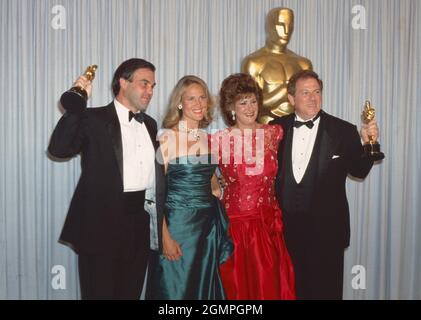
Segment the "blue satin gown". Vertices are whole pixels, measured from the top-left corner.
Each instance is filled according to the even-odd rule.
[[[174,299],[205,300],[215,300],[226,299],[219,272],[219,265],[226,261],[232,252],[233,246],[227,234],[227,219],[219,200],[212,195],[211,180],[217,165],[210,162],[210,155],[199,156],[182,156],[170,161],[167,171],[167,184],[166,217],[170,234],[180,244],[183,254],[179,261],[169,261],[161,255],[156,255],[148,270],[150,274],[146,299],[155,299],[170,300]]]

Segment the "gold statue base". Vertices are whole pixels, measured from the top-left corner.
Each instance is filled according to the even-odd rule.
[[[88,97],[87,91],[82,88],[78,87],[73,87],[67,91],[63,93],[60,99],[61,104],[65,110],[74,113],[82,112],[85,109]]]
[[[380,150],[380,144],[377,142],[368,142],[364,146],[363,145],[365,154],[375,161],[378,161],[384,159],[385,157],[384,152],[383,154]]]

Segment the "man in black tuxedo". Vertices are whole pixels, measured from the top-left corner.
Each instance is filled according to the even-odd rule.
[[[74,194],[60,238],[60,242],[69,245],[78,255],[79,271],[82,299],[139,299],[143,285],[149,254],[150,234],[148,213],[144,210],[145,190],[155,187],[158,233],[161,229],[162,221],[162,208],[165,195],[164,168],[155,156],[155,152],[159,146],[156,140],[157,128],[156,121],[144,113],[152,97],[155,84],[155,66],[148,61],[134,58],[123,62],[115,71],[112,87],[115,98],[109,105],[97,108],[86,108],[86,102],[77,103],[62,99],[62,103],[66,111],[58,123],[52,135],[48,150],[51,155],[60,158],[68,158],[81,153],[81,176]],[[85,89],[90,97],[91,91],[91,82],[84,76],[80,76],[74,84]]]
[[[364,154],[361,139],[366,143],[371,135],[376,140],[378,136],[378,128],[375,120],[361,127],[361,138],[355,126],[321,111],[323,82],[314,71],[304,70],[292,76],[288,85],[288,97],[296,112],[271,122],[282,125],[284,132],[284,137],[279,146],[278,159],[279,168],[276,183],[277,196],[283,210],[285,240],[294,265],[296,276],[296,291],[298,299],[342,299],[344,249],[349,246],[350,234],[349,210],[345,187],[347,174],[360,178],[365,178],[373,165],[373,160]]]

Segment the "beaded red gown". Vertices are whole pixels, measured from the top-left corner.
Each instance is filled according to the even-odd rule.
[[[234,253],[220,268],[223,285],[228,299],[255,300],[295,299],[295,282],[293,266],[284,241],[283,232],[282,213],[275,196],[275,180],[278,167],[277,158],[278,146],[283,134],[282,127],[275,125],[263,125],[260,129],[250,132],[229,128],[218,132],[212,137],[213,148],[217,147],[219,167],[226,184],[224,191],[223,201],[229,220],[229,232],[234,244]]]

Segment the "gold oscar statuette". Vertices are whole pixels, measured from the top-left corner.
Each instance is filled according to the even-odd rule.
[[[63,107],[67,110],[77,111],[84,108],[88,99],[88,95],[87,91],[83,88],[79,86],[75,86],[62,94],[60,101]],[[84,75],[88,80],[92,82],[95,77],[95,73],[98,67],[97,65],[91,65],[86,68]]]
[[[371,158],[375,161],[381,160],[384,159],[385,155],[380,151],[380,144],[371,136],[369,136],[369,140],[368,142],[364,144],[364,150],[367,156]],[[375,110],[371,105],[370,101],[366,100],[362,116],[363,118],[364,123],[368,123],[375,118]]]

